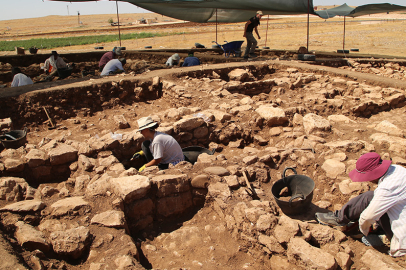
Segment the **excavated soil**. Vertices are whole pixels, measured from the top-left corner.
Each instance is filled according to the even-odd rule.
[[[335,269],[366,269],[371,267],[362,257],[368,250],[375,250],[350,236],[342,240],[320,239],[316,237],[314,213],[320,211],[337,210],[353,196],[375,188],[374,184],[368,183],[347,191],[344,184],[358,157],[364,153],[374,151],[405,166],[404,121],[406,84],[403,79],[325,67],[318,67],[292,61],[262,61],[246,63],[229,63],[188,68],[155,70],[163,67],[143,61],[126,64],[135,74],[82,81],[76,73],[66,85],[51,85],[45,89],[17,95],[10,92],[1,101],[0,118],[11,117],[15,128],[28,127],[27,146],[15,150],[22,156],[51,142],[68,144],[73,146],[110,136],[110,132],[127,136],[137,129],[136,119],[149,115],[161,123],[163,130],[170,131],[183,147],[198,145],[216,149],[214,156],[199,160],[195,165],[181,164],[164,172],[148,171],[141,174],[152,178],[161,175],[186,174],[189,180],[206,173],[205,168],[216,166],[226,168],[238,180],[232,186],[224,176],[209,175],[209,189],[195,188],[193,192],[193,206],[187,207],[180,213],[168,217],[154,216],[154,220],[140,230],[132,226],[133,217],[127,216],[128,228],[117,229],[91,224],[90,220],[97,214],[112,209],[121,209],[114,191],[94,196],[74,190],[77,177],[88,176],[90,180],[101,176],[94,170],[86,171],[72,165],[75,161],[58,168],[60,173],[41,178],[33,177],[27,166],[22,171],[12,171],[5,167],[7,155],[1,155],[1,176],[23,177],[36,191],[35,197],[45,202],[46,208],[40,212],[26,214],[20,213],[1,212],[1,231],[11,244],[23,263],[32,268],[41,266],[45,269],[185,269],[308,269],[315,266],[299,257],[292,256],[290,242],[280,242],[281,250],[276,251],[259,240],[261,235],[276,236],[272,228],[262,231],[256,228],[257,215],[254,219],[248,213],[242,218],[235,213],[244,202],[248,209],[260,207],[263,214],[271,213],[281,225],[283,213],[275,203],[271,190],[273,183],[282,178],[282,171],[289,166],[295,168],[299,174],[309,176],[315,183],[312,203],[306,212],[292,217],[300,229],[295,238],[301,237],[319,250],[335,256],[340,252],[350,257],[350,263],[346,266],[336,257]],[[81,258],[73,259],[51,252],[33,251],[20,246],[14,235],[16,220],[22,220],[36,228],[47,220],[54,220],[50,206],[61,199],[76,195],[84,196],[91,206],[75,210],[56,219],[67,228],[88,227],[92,238]],[[140,145],[127,145],[120,141],[87,156],[98,159],[114,156],[124,165],[122,171],[103,172],[117,178],[126,169],[139,168],[140,164],[127,161]],[[209,133],[201,138],[195,131],[176,132],[177,120],[202,117]],[[329,122],[329,128],[316,128],[310,132],[302,117],[315,114]],[[284,116],[282,122],[258,113],[262,106],[282,109]],[[335,160],[345,169],[334,175],[324,168],[326,160]],[[245,181],[241,172],[247,172],[248,178],[258,197],[255,201],[247,194]],[[56,124],[56,129],[50,130],[42,106],[47,108]],[[390,262],[406,267],[405,258],[394,258],[384,255],[386,264]],[[228,184],[230,195],[225,195],[214,188],[218,184]],[[388,121],[398,128],[385,131],[379,128],[382,121]],[[119,260],[129,254],[137,260],[127,264]],[[80,66],[94,68],[98,62],[85,62]],[[129,239],[129,234],[137,248],[125,246]],[[11,200],[0,200],[0,207],[12,204]],[[26,72],[35,72],[39,67],[30,65]],[[119,116],[128,122],[124,126],[115,119]],[[296,148],[312,148],[314,152],[307,150],[292,150]],[[378,250],[384,254],[388,251],[386,247]],[[49,228],[43,232],[47,235],[53,231]],[[43,192],[53,188],[56,192]],[[404,71],[400,65],[397,70]]]

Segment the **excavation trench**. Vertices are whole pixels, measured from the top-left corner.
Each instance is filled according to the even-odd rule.
[[[136,243],[139,253],[134,255],[146,269],[154,267],[181,265],[182,254],[190,254],[187,259],[199,266],[199,259],[192,253],[194,249],[212,258],[213,267],[218,267],[216,260],[225,263],[232,262],[231,267],[242,264],[243,259],[255,266],[255,260],[246,253],[253,247],[240,244],[238,232],[230,232],[223,224],[232,222],[226,218],[239,202],[237,198],[228,205],[210,195],[207,187],[209,183],[225,185],[222,174],[205,171],[212,164],[227,164],[238,187],[244,187],[245,182],[242,171],[246,172],[248,179],[259,191],[264,210],[277,214],[278,210],[271,204],[270,179],[277,180],[276,172],[293,152],[285,151],[262,156],[259,166],[244,160],[245,170],[239,168],[241,160],[228,164],[225,155],[203,156],[201,162],[193,166],[185,162],[162,172],[154,168],[141,174],[134,170],[142,165],[139,161],[129,162],[130,157],[140,149],[143,138],[136,130],[135,120],[148,114],[161,123],[159,130],[170,134],[184,147],[197,145],[243,157],[257,153],[256,148],[268,145],[283,149],[294,146],[281,141],[302,138],[304,143],[308,137],[300,135],[304,128],[292,125],[307,113],[316,113],[321,116],[342,113],[350,117],[370,115],[404,106],[406,96],[396,89],[385,89],[381,94],[387,102],[380,102],[381,96],[371,96],[367,103],[359,98],[351,98],[359,82],[355,75],[351,78],[352,84],[348,84],[343,70],[328,69],[319,70],[313,66],[275,61],[263,63],[229,63],[225,65],[173,70],[157,70],[138,76],[120,76],[54,86],[45,90],[29,91],[20,95],[10,95],[1,99],[0,118],[10,117],[16,129],[29,128],[28,146],[7,153],[21,156],[21,163],[11,169],[1,164],[1,176],[20,177],[39,190],[46,185],[68,190],[74,195],[82,195],[91,200],[94,208],[71,212],[65,219],[79,219],[83,215],[92,215],[113,207],[124,211],[126,222],[125,232]],[[50,258],[78,266],[94,256],[86,251],[78,262],[50,253]],[[39,164],[32,164],[26,155],[35,147],[47,154]],[[44,106],[58,126],[49,131]],[[57,200],[49,187],[45,197],[48,205]],[[94,243],[99,243],[101,229],[93,224],[92,232],[95,236]],[[153,252],[160,244],[166,245],[165,258]],[[144,182],[127,194],[121,186]],[[42,216],[38,214],[28,219],[36,226],[42,222]],[[14,200],[27,192],[27,188],[18,194],[8,195],[7,199]],[[278,117],[271,117],[260,110],[278,113]],[[239,197],[252,201],[243,190]],[[63,154],[50,154],[63,146]],[[314,158],[312,153],[300,152],[307,158]],[[213,253],[219,249],[222,259]],[[312,213],[307,213],[305,220],[311,219]],[[319,151],[327,151],[327,147],[321,146]],[[223,104],[221,99],[227,99],[229,104]],[[14,229],[4,229],[12,235]],[[331,87],[323,87],[328,81]],[[278,130],[269,131],[277,125]],[[314,170],[310,165],[308,174]],[[391,80],[385,82],[389,88]],[[114,138],[118,133],[122,139]]]

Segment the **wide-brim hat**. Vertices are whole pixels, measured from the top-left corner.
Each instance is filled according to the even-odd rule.
[[[172,55],[172,59],[175,61],[179,61],[180,59],[180,58],[179,54],[175,53],[177,54]]]
[[[138,121],[137,120],[139,128],[138,131],[141,131],[148,128],[151,128],[157,125],[159,123],[154,122],[150,116],[141,118]]]
[[[382,160],[380,155],[374,152],[370,152],[363,155],[357,160],[356,165],[356,169],[353,170],[348,174],[352,181],[357,182],[361,182],[372,181],[381,178],[387,171],[391,164],[391,160]]]

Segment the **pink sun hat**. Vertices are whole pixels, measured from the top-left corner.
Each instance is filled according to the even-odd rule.
[[[391,160],[382,160],[379,154],[374,152],[370,152],[363,155],[357,160],[356,165],[356,169],[353,170],[348,174],[352,181],[357,182],[361,182],[372,181],[378,179],[383,176],[391,165]]]

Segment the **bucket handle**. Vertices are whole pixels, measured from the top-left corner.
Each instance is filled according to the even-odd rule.
[[[297,194],[293,196],[289,199],[289,207],[292,207],[292,205],[291,205],[293,200],[298,198],[302,198],[304,201],[305,197],[303,194]]]
[[[285,176],[287,170],[292,170],[293,171],[295,175],[297,175],[297,171],[293,168],[292,167],[288,167],[284,169],[282,177],[283,179],[287,176]]]

